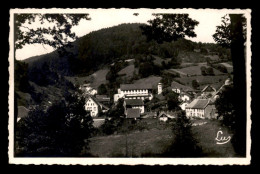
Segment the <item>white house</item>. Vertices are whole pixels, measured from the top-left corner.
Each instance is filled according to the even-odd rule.
[[[181,109],[185,111],[186,107],[189,103],[190,102],[184,101],[179,105]]]
[[[85,110],[90,111],[90,115],[93,117],[99,116],[97,115],[101,112],[106,112],[110,109],[109,108],[95,100],[94,97],[88,97],[86,101],[85,108]]]
[[[140,99],[125,99],[124,101],[124,105],[123,103],[125,109],[125,113],[128,111],[126,110],[130,108],[135,109],[139,109],[141,114],[144,113],[144,104],[142,100]]]
[[[182,91],[179,95],[179,100],[182,101],[190,101],[191,99],[191,95],[187,93],[183,92]]]
[[[119,98],[132,99],[140,99],[142,100],[147,99],[151,100],[153,98],[152,91],[152,86],[149,84],[121,84],[119,90],[118,88],[118,93],[114,95],[114,102],[117,102]]]
[[[186,116],[188,117],[203,118],[215,118],[217,117],[216,110],[214,103],[211,100],[207,99],[194,99],[191,103],[187,105],[185,110],[186,112]]]

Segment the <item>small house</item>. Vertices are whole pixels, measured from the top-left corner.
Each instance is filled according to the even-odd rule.
[[[163,111],[159,113],[158,117],[160,121],[164,121],[164,122],[168,120],[168,119],[172,119],[175,118],[174,113],[170,112],[165,112]]]
[[[139,99],[125,99],[124,102],[125,113],[127,110],[128,109],[130,108],[135,109],[139,109],[141,114],[145,113],[144,112],[144,104],[143,100]]]
[[[110,109],[108,107],[103,104],[99,102],[93,97],[88,97],[86,101],[85,108],[85,110],[89,111],[91,116],[94,117],[99,116],[97,115],[102,112],[106,112]]]

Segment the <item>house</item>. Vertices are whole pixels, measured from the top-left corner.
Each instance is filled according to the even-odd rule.
[[[210,100],[206,108],[205,109],[205,117],[210,119],[214,118],[212,119],[217,119],[218,115],[214,102]]]
[[[21,119],[27,116],[28,116],[29,111],[30,110],[23,106],[18,106],[18,113],[17,118],[17,122],[21,121],[19,120]]]
[[[110,97],[106,95],[96,95],[95,97],[97,101],[105,105],[109,105],[110,103]]]
[[[179,100],[182,101],[190,101],[192,97],[191,95],[185,92],[181,92],[179,95]]]
[[[171,88],[173,92],[174,91],[176,93],[181,94],[179,93],[184,92],[195,91],[193,89],[187,86],[181,84],[175,81],[174,80],[171,84]]]
[[[204,87],[201,92],[201,96],[204,96],[209,98],[215,95],[216,91],[216,89],[210,85],[208,85]]]
[[[172,112],[165,112],[163,111],[159,113],[158,117],[160,121],[164,121],[164,122],[168,120],[168,119],[172,119],[175,118],[174,113]]]
[[[117,102],[119,98],[132,99],[140,99],[142,100],[147,99],[151,100],[153,98],[152,91],[152,86],[149,84],[121,84],[119,90],[118,88],[118,93],[114,95],[114,102]]]
[[[103,104],[98,102],[94,97],[88,97],[86,101],[85,108],[85,110],[89,111],[91,116],[94,117],[98,116],[99,113],[104,112],[106,112],[110,109],[104,105]]]
[[[137,120],[135,119],[140,118],[140,109],[134,108],[128,108],[126,111],[126,118],[134,119]]]
[[[191,103],[187,105],[185,109],[187,118],[188,117],[190,117],[195,118],[193,117],[200,118],[215,118],[217,117],[216,110],[214,103],[209,99],[194,99]]]
[[[188,101],[182,101],[184,102],[180,102],[182,103],[179,105],[181,109],[185,111],[186,107],[189,103]]]
[[[124,101],[124,105],[123,103],[125,110],[126,113],[127,109],[131,108],[134,109],[139,109],[141,114],[145,113],[144,112],[144,102],[140,99],[125,99]]]
[[[84,84],[79,87],[80,91],[81,89],[85,95],[96,95],[97,94],[97,90],[95,88],[91,87],[92,86],[88,83],[89,84]]]

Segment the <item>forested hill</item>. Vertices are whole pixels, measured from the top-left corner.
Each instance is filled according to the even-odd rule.
[[[46,61],[51,67],[51,69],[56,69],[60,73],[66,75],[83,74],[89,73],[96,70],[101,66],[105,64],[111,63],[125,55],[143,53],[147,47],[145,42],[146,40],[145,36],[143,36],[139,26],[143,24],[122,24],[117,26],[103,29],[96,31],[90,33],[82,37],[77,40],[72,44],[74,46],[70,50],[74,55],[69,57],[65,56],[61,58],[58,55],[57,51],[47,54],[39,56],[32,57],[23,61],[29,64],[29,69],[37,67],[40,68]]]
[[[175,42],[159,44],[155,42],[146,42],[146,36],[142,35],[142,32],[140,26],[145,24],[133,23],[135,24],[121,24],[117,26],[106,28],[92,32],[80,38],[73,43],[73,47],[68,50],[73,53],[73,56],[67,56],[59,57],[57,51],[47,54],[26,59],[25,62],[29,64],[29,69],[40,68],[45,61],[49,65],[51,70],[53,70],[62,75],[87,75],[99,69],[103,65],[107,65],[122,59],[135,58],[136,55],[147,55],[151,54],[169,58],[176,56],[176,49],[179,52],[193,52],[194,49],[199,48],[202,52],[206,50],[217,52],[224,52],[214,44],[208,44],[196,43],[185,39],[181,39]]]

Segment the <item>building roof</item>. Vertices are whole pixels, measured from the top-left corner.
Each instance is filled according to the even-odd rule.
[[[191,103],[186,106],[186,108],[195,109],[203,109],[208,105],[209,101],[208,99],[194,99]]]
[[[94,98],[96,97],[90,96],[85,100],[88,101],[90,99],[92,99],[97,105],[101,107],[102,111],[104,108],[105,110],[109,110],[109,108],[103,104],[96,100],[98,99]]]
[[[175,118],[174,113],[175,112],[167,112],[161,111],[163,112],[160,112],[158,117],[165,117],[165,116],[169,118]]]
[[[120,87],[121,90],[133,90],[148,89],[152,89],[152,85],[150,84],[121,84]]]
[[[18,113],[17,118],[23,118],[27,116],[29,111],[29,109],[28,109],[23,106],[18,106]]]
[[[171,88],[174,89],[179,89],[185,91],[193,91],[193,89],[192,88],[181,84],[175,81],[174,80],[171,84]]]
[[[210,85],[207,85],[207,87],[206,85],[202,91],[203,92],[216,92],[216,89]]]
[[[140,116],[140,109],[136,109],[131,108],[127,109],[126,117],[129,118],[139,118]]]
[[[125,99],[125,101],[126,105],[137,106],[143,106],[144,104],[142,99]]]
[[[97,95],[95,96],[97,101],[100,102],[109,102],[110,100],[110,98],[106,95]]]

